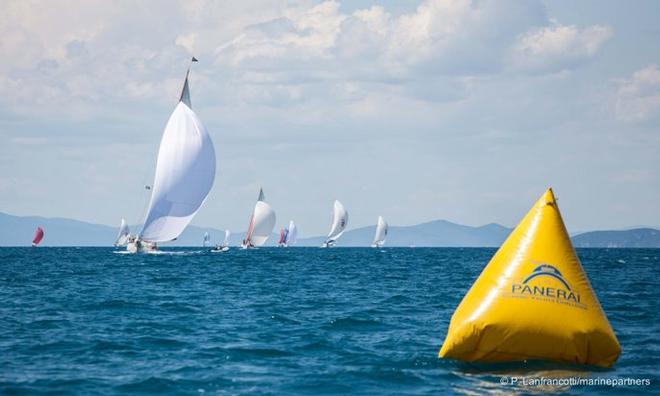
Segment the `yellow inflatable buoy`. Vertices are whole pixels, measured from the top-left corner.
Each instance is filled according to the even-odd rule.
[[[609,367],[615,362],[621,351],[618,341],[604,313],[575,252],[561,217],[553,192],[550,188],[536,203],[499,249],[465,296],[452,316],[447,336],[439,353],[439,357],[474,362],[506,362],[528,360],[547,360]]]

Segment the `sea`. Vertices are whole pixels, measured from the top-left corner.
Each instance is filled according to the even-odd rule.
[[[660,390],[660,249],[578,249],[578,254],[622,347],[622,355],[611,369],[547,363],[534,361],[500,364],[471,364],[437,358],[454,309],[496,250],[491,248],[268,248],[212,253],[202,248],[167,248],[160,254],[128,255],[111,248],[20,247],[0,249],[0,395],[130,395],[353,394],[362,395],[601,394],[658,394]],[[600,384],[569,384],[571,378],[591,378]]]

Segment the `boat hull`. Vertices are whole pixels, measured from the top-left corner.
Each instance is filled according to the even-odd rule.
[[[134,242],[129,242],[126,246],[126,250],[130,253],[146,253],[153,252],[157,251],[157,244],[139,240]]]

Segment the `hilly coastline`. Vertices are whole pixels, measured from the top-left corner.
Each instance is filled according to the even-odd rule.
[[[36,216],[16,216],[0,212],[0,246],[26,246],[30,244],[35,228],[41,225],[46,231],[43,246],[111,246],[115,239],[118,230],[114,227],[63,218],[48,218]],[[390,226],[386,246],[392,247],[496,247],[500,245],[510,233],[512,229],[493,223],[476,227],[457,224],[442,219],[409,226]],[[660,231],[653,228],[638,228],[625,230],[589,231],[572,236],[575,247],[586,248],[660,248]],[[209,232],[212,243],[217,243],[224,237],[224,230],[206,227],[189,226],[177,240],[163,246],[200,246],[203,234]],[[375,226],[367,226],[348,230],[341,238],[338,246],[350,247],[369,246],[374,236]],[[299,238],[297,246],[320,246],[324,239],[324,235],[315,237]],[[245,232],[232,233],[231,245],[238,245]],[[266,245],[274,246],[278,238],[274,233]]]

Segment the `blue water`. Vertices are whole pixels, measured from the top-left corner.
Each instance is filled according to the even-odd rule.
[[[0,394],[346,394],[475,394],[508,392],[590,394],[615,393],[658,393],[660,342],[659,322],[660,250],[630,249],[587,249],[578,253],[621,344],[624,353],[612,369],[606,370],[534,362],[498,365],[477,365],[436,359],[453,310],[493,253],[494,249],[387,248],[382,250],[353,248],[320,249],[316,248],[265,249],[212,254],[193,249],[177,249],[174,255],[124,255],[107,248],[0,248]],[[624,387],[551,386],[532,388],[499,384],[501,376],[539,377],[573,377],[650,378],[651,386]]]

